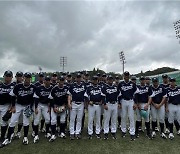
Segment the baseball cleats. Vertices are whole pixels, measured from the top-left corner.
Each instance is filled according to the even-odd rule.
[[[77,139],[81,139],[81,134],[77,134],[76,137]]]
[[[45,138],[51,139],[49,138],[51,138],[51,134],[49,133],[48,132],[45,136]]]
[[[74,140],[75,139],[74,134],[71,134],[70,136],[70,140]]]
[[[50,139],[49,138],[49,142],[51,142],[55,141],[56,137],[55,135],[52,135]]]
[[[112,133],[112,139],[117,139],[116,134],[114,133]]]
[[[169,134],[170,133],[169,128],[168,130],[166,127],[165,134]]]
[[[146,135],[148,139],[152,139],[152,137],[150,133],[149,133]]]
[[[163,133],[161,133],[161,137],[164,139],[167,139],[167,136]]]
[[[131,141],[135,141],[135,135],[131,135]]]
[[[126,133],[122,132],[122,137],[125,138],[126,137]]]
[[[32,142],[37,143],[39,140],[39,136],[37,134],[34,138],[34,141]]]
[[[153,139],[154,138],[156,137],[156,132],[154,130],[151,135]]]
[[[155,127],[155,131],[158,132],[159,132],[159,128],[157,127]]]
[[[173,133],[170,133],[169,135],[169,139],[172,139],[170,140],[174,139],[174,137]]]
[[[66,139],[66,136],[62,131],[59,135],[60,138]]]
[[[21,133],[19,132],[17,132],[15,136],[16,139],[20,139],[21,137]]]
[[[96,138],[99,139],[101,138],[100,134],[96,134]]]
[[[104,134],[104,140],[107,140],[108,138],[108,134],[106,134],[108,133]]]
[[[41,133],[45,133],[46,132],[45,128],[44,128],[40,130]]]
[[[0,146],[0,148],[2,148],[7,145],[11,143],[11,140],[7,139],[5,139]]]
[[[32,134],[31,134],[34,139],[35,136],[35,132],[33,130]]]
[[[88,138],[89,139],[91,140],[92,139],[92,135],[89,135]]]
[[[27,137],[24,137],[23,139],[23,143],[24,145],[28,145],[29,142]]]
[[[180,130],[178,130],[177,135],[180,135]]]

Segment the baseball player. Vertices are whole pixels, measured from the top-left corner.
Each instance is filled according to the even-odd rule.
[[[28,114],[30,113],[26,113],[27,110],[25,109],[32,108],[34,100],[33,97],[35,91],[35,87],[32,83],[31,85],[31,73],[28,72],[24,74],[24,83],[16,84],[13,90],[11,90],[10,94],[12,97],[12,107],[11,112],[12,110],[12,116],[10,120],[7,137],[1,145],[1,147],[5,147],[4,146],[11,143],[11,136],[14,132],[14,129],[17,122],[22,111],[23,113],[23,119],[24,133],[23,144],[27,145],[28,143],[28,137],[27,139],[29,128],[29,118]],[[16,100],[17,97],[17,102]]]
[[[169,139],[173,139],[174,138],[173,129],[173,125],[175,118],[178,122],[180,126],[180,87],[177,87],[176,84],[176,80],[175,78],[171,78],[170,81],[170,87],[167,88],[167,95],[168,99],[167,103],[166,110],[169,114],[168,118],[169,126],[170,130]],[[180,135],[180,130],[178,130],[178,135]]]
[[[77,139],[81,139],[81,137],[80,132],[81,134],[82,119],[84,111],[84,105],[85,99],[84,95],[86,91],[86,85],[81,82],[82,81],[82,77],[81,74],[78,73],[76,77],[76,83],[72,84],[69,89],[68,94],[69,94],[68,99],[68,105],[70,109],[70,122],[69,126],[70,134],[70,139],[73,140],[74,138],[74,136],[75,134]],[[75,127],[75,118],[77,117],[76,130]]]
[[[51,110],[51,127],[52,135],[49,141],[51,142],[55,140],[56,138],[55,134],[56,132],[57,117],[59,114],[60,118],[60,131],[58,136],[65,139],[66,138],[65,131],[66,123],[65,125],[66,119],[66,109],[67,105],[68,91],[68,87],[64,85],[65,81],[65,79],[62,75],[59,79],[59,84],[53,88],[49,96],[49,98],[51,102],[52,109]]]
[[[56,72],[55,71],[52,75],[51,80],[51,84],[53,87],[57,85],[57,78],[58,80],[57,76],[58,77]]]
[[[21,114],[19,118],[17,132],[15,134],[15,138],[20,139],[21,135],[21,130],[23,126],[23,114]],[[24,78],[23,80],[23,72],[19,71],[17,72],[15,78],[16,76],[16,81],[14,83],[15,85],[23,82]]]
[[[14,88],[14,83],[12,83],[13,73],[10,71],[5,71],[4,76],[4,82],[0,84],[0,114],[1,130],[1,141],[4,141],[6,132],[8,127],[8,121],[4,121],[2,118],[9,109],[10,111],[11,105],[11,96],[9,95],[10,91]]]
[[[45,119],[46,127],[46,133],[45,137],[50,139],[51,135],[49,132],[50,124],[50,106],[48,97],[49,97],[52,87],[50,84],[50,77],[48,76],[46,76],[44,80],[44,84],[36,88],[36,91],[34,95],[35,102],[35,106],[34,121],[34,130],[35,132],[34,143],[37,143],[39,139],[38,132],[39,123],[41,115],[42,114]]]
[[[137,89],[136,84],[129,80],[130,78],[130,73],[126,71],[125,73],[124,71],[124,81],[120,82],[118,88],[120,91],[122,95],[121,98],[122,98],[121,103],[122,112],[121,117],[121,123],[122,137],[125,137],[126,135],[126,121],[127,113],[129,118],[130,124],[130,130],[129,132],[131,136],[131,141],[134,141],[135,139],[135,129],[134,114],[134,110],[135,110],[137,106],[134,101],[134,95]]]
[[[135,95],[135,100],[137,104],[137,108],[136,110],[137,114],[136,129],[136,136],[138,139],[139,135],[139,126],[141,126],[142,122],[141,111],[143,111],[143,110],[147,112],[147,114],[145,118],[144,117],[147,134],[147,136],[150,140],[151,139],[150,128],[150,122],[149,118],[150,104],[151,102],[149,100],[149,89],[148,91],[149,87],[146,85],[145,81],[145,77],[141,76],[143,77],[140,77],[140,85],[137,85],[138,90]]]
[[[88,106],[88,131],[89,139],[92,139],[93,133],[93,122],[95,115],[96,117],[96,127],[95,134],[96,132],[96,136],[99,140],[101,137],[100,138],[101,126],[100,122],[101,114],[102,98],[103,97],[102,94],[102,89],[100,85],[98,85],[98,78],[97,76],[93,76],[92,81],[92,85],[88,87],[87,88],[87,92],[85,94],[86,100],[87,98]]]
[[[131,79],[132,82],[136,84],[137,80],[136,76],[132,76]]]
[[[109,122],[111,118],[111,130],[112,138],[115,139],[116,139],[116,135],[117,127],[116,128],[117,121],[118,105],[118,101],[120,96],[120,92],[115,84],[114,86],[113,83],[113,78],[110,74],[108,77],[108,83],[103,89],[103,93],[105,97],[104,101],[103,99],[104,109],[104,139],[106,140],[108,139],[109,127]]]
[[[151,101],[151,105],[152,119],[152,137],[153,139],[156,135],[155,129],[157,120],[158,117],[159,119],[160,129],[161,133],[161,137],[165,139],[167,138],[165,134],[164,133],[164,126],[165,110],[165,106],[164,104],[166,100],[166,91],[160,84],[159,86],[159,82],[158,78],[154,77],[155,78],[152,78],[153,85],[149,87],[149,93]]]

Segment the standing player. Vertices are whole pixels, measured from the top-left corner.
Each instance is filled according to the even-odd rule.
[[[76,80],[77,82],[71,85],[69,89],[68,104],[68,105],[70,109],[70,123],[69,127],[70,133],[70,139],[72,140],[74,139],[74,135],[76,135],[77,139],[80,139],[81,137],[80,132],[81,134],[82,119],[84,111],[84,104],[85,100],[84,95],[86,91],[86,86],[81,82],[82,80],[81,74],[78,73],[77,76]],[[75,124],[75,118],[77,117],[76,130],[74,126]]]
[[[173,139],[174,138],[173,129],[173,124],[175,119],[177,119],[179,126],[180,124],[180,87],[177,87],[176,84],[176,80],[175,78],[171,78],[170,81],[170,86],[171,87],[167,88],[167,91],[168,103],[166,107],[166,111],[169,112],[169,118],[168,116],[169,126],[170,130],[169,139]],[[178,134],[180,134],[180,130],[178,130]]]
[[[145,84],[145,77],[140,77],[140,85],[137,85],[138,90],[136,94],[135,95],[135,100],[137,104],[137,108],[138,107],[136,111],[137,111],[137,115],[136,128],[136,136],[138,139],[139,135],[139,126],[141,126],[142,122],[141,112],[143,111],[147,111],[145,112],[147,113],[145,119],[144,117],[147,134],[147,136],[150,140],[151,139],[150,128],[149,114],[150,108],[150,103],[152,102],[148,101],[149,99],[149,90],[148,92],[149,87]]]
[[[9,95],[10,91],[14,88],[14,84],[12,83],[13,73],[10,71],[5,71],[4,76],[4,82],[0,84],[0,113],[1,129],[1,140],[4,141],[6,132],[8,127],[8,121],[4,121],[2,118],[9,109],[10,111],[11,105],[11,96]]]
[[[101,128],[100,120],[101,114],[102,98],[102,90],[101,86],[98,85],[98,78],[97,76],[93,76],[92,80],[93,84],[92,82],[93,85],[89,87],[87,87],[87,92],[85,94],[86,100],[87,98],[88,106],[88,131],[89,139],[92,139],[93,131],[93,123],[94,117],[96,114],[96,136],[99,140],[100,136]]]
[[[56,132],[57,115],[59,115],[60,119],[60,131],[58,136],[62,138],[66,138],[65,131],[66,123],[65,125],[66,119],[66,111],[67,105],[68,91],[68,87],[64,85],[65,81],[65,79],[62,75],[59,80],[59,84],[53,88],[49,96],[49,97],[51,104],[52,107],[51,112],[51,127],[52,135],[49,141],[51,142],[55,140],[56,138],[55,134]]]
[[[131,140],[134,141],[135,139],[135,129],[134,114],[134,110],[135,110],[137,106],[134,101],[134,95],[137,89],[135,83],[134,83],[131,81],[129,81],[130,77],[130,73],[126,71],[125,73],[124,71],[124,81],[120,82],[120,83],[118,87],[122,95],[121,98],[122,98],[121,103],[122,112],[121,123],[122,137],[125,137],[126,133],[126,123],[127,113],[130,121],[130,130],[129,132],[131,136]]]
[[[52,75],[51,80],[51,84],[53,87],[57,85],[57,81],[58,77],[57,79],[57,73],[54,72]]]
[[[110,76],[108,76],[108,83],[103,89],[103,93],[105,97],[104,101],[103,99],[104,107],[104,138],[105,140],[108,139],[109,127],[109,123],[111,118],[111,132],[113,139],[116,139],[116,135],[117,127],[116,128],[117,120],[118,105],[118,101],[120,96],[120,92],[115,84],[114,86],[113,83],[113,78],[110,74]]]
[[[166,92],[164,88],[160,85],[159,86],[159,82],[158,78],[154,77],[155,78],[152,78],[153,85],[149,87],[149,91],[151,99],[151,103],[152,119],[152,137],[153,139],[156,135],[155,129],[157,120],[157,118],[159,118],[159,122],[161,131],[161,137],[165,139],[167,138],[165,134],[164,133],[164,126],[165,110],[165,106],[164,104],[166,100]]]
[[[151,81],[150,77],[145,77],[145,81],[147,86],[150,86],[151,85]]]
[[[28,117],[26,113],[25,115],[25,110],[30,107],[31,109],[34,101],[33,96],[35,91],[35,87],[32,83],[31,85],[31,73],[28,72],[24,74],[24,83],[21,83],[15,86],[13,90],[11,90],[10,94],[13,98],[12,99],[12,110],[11,108],[12,113],[12,117],[11,117],[9,126],[8,130],[7,139],[5,139],[1,146],[2,147],[6,145],[11,143],[11,136],[14,132],[14,129],[16,124],[18,120],[20,115],[21,115],[21,112],[23,112],[23,119],[24,133],[23,144],[27,145],[28,143],[28,137],[27,139],[29,128],[29,115]],[[17,101],[16,103],[16,99],[17,97]]]
[[[132,76],[131,79],[132,82],[136,84],[137,79],[136,76]]]
[[[44,80],[44,84],[36,88],[36,91],[34,95],[35,101],[35,106],[34,123],[34,130],[35,132],[34,143],[38,142],[39,139],[38,132],[39,123],[41,115],[45,118],[46,128],[46,133],[45,137],[50,138],[51,136],[49,132],[50,124],[50,106],[48,97],[49,97],[52,87],[50,84],[50,80],[51,80],[49,76],[46,76]]]

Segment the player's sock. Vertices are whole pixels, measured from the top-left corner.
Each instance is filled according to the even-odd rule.
[[[32,122],[32,129],[34,132],[34,119]]]
[[[57,116],[57,125],[59,128],[60,124],[60,116]]]
[[[140,121],[136,121],[136,131],[135,129],[136,133],[137,135],[139,132],[139,128],[141,124],[141,122]]]
[[[35,136],[39,134],[38,133],[39,125],[34,125]]]
[[[50,124],[46,124],[46,134],[49,133]]]
[[[1,139],[4,140],[5,138],[5,136],[8,126],[1,126]]]
[[[83,130],[85,121],[85,112],[84,112],[82,120],[82,128],[81,126],[82,129],[80,130]]]
[[[17,133],[18,132],[20,132],[22,128],[23,124],[20,124],[19,122],[18,127]]]
[[[170,133],[173,133],[173,123],[169,123]]]
[[[118,124],[121,125],[121,118],[122,117],[118,116]]]
[[[66,133],[65,132],[65,123],[61,123],[60,126],[60,132]]]
[[[10,140],[11,138],[11,136],[14,132],[14,128],[16,127],[9,127],[8,130],[7,139]]]
[[[101,115],[101,126],[103,126],[103,115]]]
[[[169,129],[169,125],[168,118],[165,118],[165,125],[167,129]]]
[[[177,132],[178,130],[179,132],[180,126],[177,120],[174,120],[174,124],[176,128]]]
[[[46,119],[41,119],[41,125],[40,130],[42,130],[44,128],[45,120]]]
[[[161,133],[164,133],[164,123],[159,123],[160,125]]]
[[[155,127],[157,127],[157,120],[155,123]]]
[[[51,129],[52,135],[55,135],[56,131],[56,125],[51,125]]]
[[[28,126],[24,126],[24,137],[27,137],[28,136],[29,126],[28,124]]]
[[[157,124],[156,126],[157,122],[153,122],[152,120],[152,131],[155,131],[155,127],[157,126]]]
[[[145,126],[146,128],[147,134],[150,134],[150,122],[145,122]]]

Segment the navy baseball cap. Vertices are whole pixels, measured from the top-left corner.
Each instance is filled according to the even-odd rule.
[[[65,79],[64,76],[60,76],[59,80],[62,81],[66,80]]]
[[[85,76],[89,76],[89,73],[87,72],[85,72]]]
[[[118,76],[116,76],[115,79],[117,79],[117,80],[121,78]]]
[[[103,77],[107,77],[107,75],[105,73],[101,76]]]
[[[44,73],[41,72],[37,75],[40,77],[44,77]]]
[[[176,82],[176,78],[170,78],[170,82]]]
[[[113,80],[113,76],[111,75],[110,75],[106,78],[109,80]]]
[[[76,76],[77,78],[81,78],[82,77],[81,74],[82,73],[78,73]]]
[[[167,74],[163,74],[162,77],[163,78],[168,78],[168,75]]]
[[[19,71],[16,73],[16,77],[23,77],[23,72]]]
[[[68,74],[67,77],[72,77],[72,75],[70,74]]]
[[[131,79],[132,80],[136,80],[136,76],[132,76]]]
[[[55,71],[52,75],[52,77],[57,77],[57,73]]]
[[[125,71],[124,74],[125,76],[129,76],[131,74],[127,71]]]
[[[151,80],[150,77],[145,77],[145,80]]]
[[[46,81],[50,81],[51,80],[50,76],[46,76],[45,79]]]
[[[12,71],[9,70],[4,72],[4,76],[8,77],[12,77],[13,75]]]
[[[158,78],[157,77],[153,77],[152,80],[152,82],[159,82]]]
[[[24,75],[24,77],[28,78],[32,78],[32,74],[30,72],[26,72]]]
[[[99,73],[97,73],[97,76],[100,77],[102,75]]]
[[[93,76],[92,80],[98,80],[98,76],[94,75],[96,76]]]
[[[61,74],[64,76],[68,75],[64,72]]]
[[[140,80],[145,80],[145,78],[146,77],[142,76],[141,75]]]

